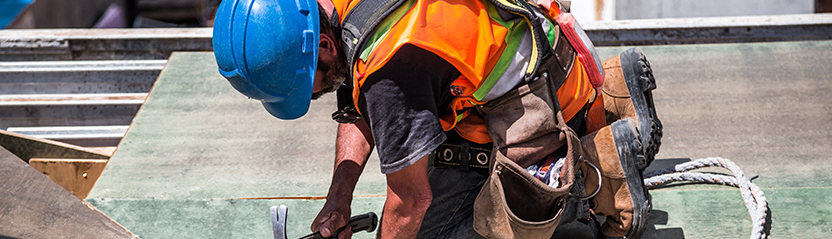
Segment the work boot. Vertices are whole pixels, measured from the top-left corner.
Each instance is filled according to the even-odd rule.
[[[638,47],[627,50],[619,55],[607,60],[602,64],[605,71],[605,78],[602,89],[605,112],[607,126],[618,120],[626,118],[633,118],[638,126],[638,132],[641,137],[646,163],[645,167],[651,163],[658,152],[662,135],[662,125],[657,116],[652,95],[652,90],[656,89],[656,84],[651,67],[644,54]]]
[[[644,160],[635,122],[629,118],[625,118],[581,138],[581,143],[583,151],[583,159],[596,166],[600,173],[600,189],[598,175],[592,167],[585,163],[581,164],[581,170],[585,176],[584,181],[587,195],[592,195],[597,189],[597,194],[591,199],[594,205],[592,209],[597,216],[605,216],[606,220],[600,229],[601,234],[598,238],[639,238],[643,235],[648,214],[652,207],[649,194],[643,183]]]

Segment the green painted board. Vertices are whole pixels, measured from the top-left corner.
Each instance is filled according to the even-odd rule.
[[[116,220],[142,238],[259,238],[268,239],[273,238],[269,207],[279,205],[284,205],[288,206],[287,225],[287,235],[291,238],[297,238],[310,233],[311,223],[325,202],[321,200],[250,200],[198,198],[194,199],[164,199],[160,200],[134,199],[87,199],[91,204],[110,215],[114,215]],[[384,197],[355,198],[352,210],[354,214],[360,214],[372,211],[380,215],[384,200]],[[374,233],[361,232],[354,234],[354,238],[374,238]]]
[[[644,239],[707,238],[748,238],[751,233],[751,219],[743,203],[739,190],[729,187],[690,190],[683,187],[655,191],[651,191],[654,205],[649,217]],[[765,227],[770,229],[770,238],[827,238],[832,231],[832,225],[829,221],[832,207],[829,203],[832,198],[832,188],[807,188],[785,189],[784,188],[765,190],[769,207],[773,212],[768,218],[769,224]],[[588,227],[576,222],[558,228],[556,234],[566,238],[592,238]]]
[[[268,206],[282,204],[291,205],[290,213],[298,218],[288,234],[295,235],[307,233],[310,222],[324,201],[317,200],[290,200],[285,197],[325,195],[330,180],[336,124],[328,118],[336,105],[331,95],[313,103],[308,115],[299,120],[284,121],[273,118],[258,103],[236,92],[217,72],[213,54],[207,53],[174,53],[134,121],[87,200],[111,217],[144,238],[167,238],[172,234],[179,238],[268,238],[271,232],[267,223]],[[832,175],[832,93],[832,80],[828,66],[832,59],[832,41],[658,46],[642,46],[652,64],[659,87],[653,94],[665,128],[662,148],[650,170],[705,157],[717,156],[734,160],[749,176],[760,175],[755,181],[765,192],[771,208],[771,236],[777,238],[799,235],[804,238],[822,238],[829,234],[830,202]],[[727,187],[703,185],[686,185],[652,191],[655,205],[647,238],[745,238],[750,232],[750,220],[737,190]],[[384,193],[384,177],[378,172],[378,159],[373,155],[357,188],[355,206],[355,214],[368,210],[380,212]],[[571,224],[558,230],[563,235],[583,235],[585,228]],[[626,49],[622,47],[599,48],[600,56],[608,58]]]
[[[324,202],[320,200],[243,200],[203,199],[173,200],[87,199],[90,203],[142,238],[271,238],[271,229],[268,207],[276,205],[287,205],[289,210],[287,235],[297,237],[309,233],[311,222]],[[678,188],[653,191],[654,209],[651,213],[645,238],[665,239],[680,238],[747,238],[751,229],[751,221],[738,190],[729,187],[707,189],[685,190]],[[832,210],[832,188],[778,188],[765,191],[772,214],[769,218],[772,238],[824,238],[832,232],[832,225],[829,220]],[[380,212],[385,198],[356,198],[353,203],[353,213]],[[588,227],[576,222],[557,229],[557,234],[567,238],[588,238]],[[355,238],[373,238],[371,233],[357,233]]]
[[[152,89],[148,97],[88,198],[175,199],[210,198],[238,198],[304,196],[325,196],[330,181],[334,154],[335,133],[337,124],[329,118],[335,107],[334,97],[330,96],[314,102],[310,113],[298,120],[290,121],[279,120],[269,115],[258,101],[249,99],[235,90],[219,73],[212,53],[175,53],[171,58]],[[365,175],[357,193],[363,195],[385,194],[385,186],[377,161],[374,157],[366,168],[369,173]]]

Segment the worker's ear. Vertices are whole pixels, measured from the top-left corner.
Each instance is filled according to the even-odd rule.
[[[323,33],[320,35],[319,48],[319,59],[326,61],[334,61],[338,56],[338,51],[336,47],[336,43],[333,37],[328,34]]]

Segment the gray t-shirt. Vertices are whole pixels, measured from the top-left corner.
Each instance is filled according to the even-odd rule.
[[[447,138],[439,120],[439,115],[444,114],[453,96],[450,90],[450,83],[461,75],[459,71],[442,58],[430,52],[411,45],[404,45],[385,66],[368,76],[360,90],[357,106],[372,132],[381,164],[381,172],[387,174],[396,172],[411,165],[438,147]]]

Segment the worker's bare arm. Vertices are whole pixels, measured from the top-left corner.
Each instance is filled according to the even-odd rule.
[[[432,200],[432,194],[427,175],[428,161],[428,156],[425,156],[414,164],[407,167],[401,170],[387,175],[387,198],[385,203],[379,235],[380,238],[415,238],[421,225],[424,215],[428,208]]]
[[[354,124],[339,124],[338,132],[336,142],[336,156],[332,181],[327,196],[326,203],[314,221],[311,227],[312,231],[320,231],[323,237],[329,237],[337,229],[345,226],[347,223],[351,214],[350,206],[354,190],[357,182],[363,170],[369,156],[374,147],[374,143],[371,132],[363,120]],[[349,237],[349,230],[344,230],[338,238],[345,238]]]

